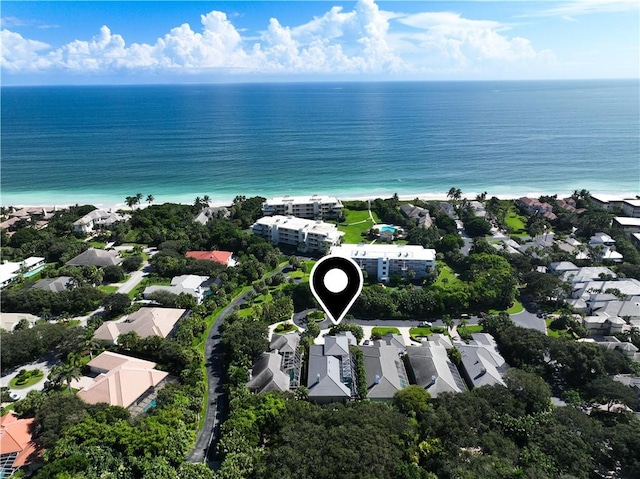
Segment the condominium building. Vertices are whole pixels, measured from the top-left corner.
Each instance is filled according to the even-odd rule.
[[[378,281],[386,281],[393,275],[407,276],[410,272],[417,278],[424,278],[432,273],[436,263],[436,252],[432,249],[426,249],[421,246],[415,245],[364,244],[346,244],[331,248],[330,255],[351,258],[367,273],[376,277]]]
[[[263,203],[262,209],[264,216],[283,215],[289,215],[301,218],[314,219],[334,219],[340,217],[342,212],[343,206],[341,202],[335,197],[312,195],[314,196],[291,196],[275,197],[270,199]]]
[[[339,231],[335,225],[319,221],[309,220],[300,218],[275,215],[277,216],[267,216],[260,219],[252,225],[252,230],[254,234],[264,237],[274,244],[281,244],[294,246],[305,252],[317,251],[321,252],[328,251],[330,247],[339,244],[344,233]]]

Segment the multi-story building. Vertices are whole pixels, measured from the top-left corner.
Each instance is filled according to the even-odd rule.
[[[432,274],[436,263],[436,252],[432,249],[426,249],[421,246],[415,245],[364,244],[344,244],[344,245],[332,247],[330,254],[337,256],[351,258],[369,275],[376,277],[378,281],[387,281],[392,275],[399,275],[403,277],[414,275],[415,278],[423,278]]]
[[[262,209],[264,215],[268,216],[279,215],[289,215],[301,218],[314,219],[334,219],[340,217],[342,212],[343,206],[341,202],[335,197],[312,195],[314,196],[293,196],[275,197],[263,203]]]
[[[335,225],[319,221],[309,220],[300,218],[277,215],[263,217],[253,224],[252,229],[253,233],[268,239],[271,243],[288,245],[296,247],[302,251],[310,252],[315,251],[324,252],[329,250],[333,246],[339,244],[344,233],[340,232]]]

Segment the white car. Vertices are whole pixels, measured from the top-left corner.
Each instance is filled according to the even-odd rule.
[[[421,321],[419,324],[420,327],[432,327],[432,323],[427,321]]]
[[[20,397],[17,393],[13,392],[12,391],[9,395],[12,400],[16,401],[16,400],[20,399]]]

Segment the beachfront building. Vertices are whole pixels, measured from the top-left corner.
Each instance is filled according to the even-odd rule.
[[[265,216],[283,215],[311,219],[338,219],[342,214],[343,206],[339,199],[335,197],[314,195],[310,196],[292,196],[274,197],[264,202],[262,206],[262,211]]]
[[[296,247],[300,250],[306,252],[324,252],[329,250],[333,246],[339,244],[344,233],[339,231],[335,225],[323,222],[288,216],[275,215],[277,216],[266,216],[261,218],[252,225],[252,230],[254,234],[265,238],[273,244],[282,244]]]
[[[413,221],[419,226],[424,228],[428,228],[432,226],[433,222],[427,209],[420,207],[414,205],[409,203],[410,204],[404,204],[400,206],[400,211],[404,217]]]
[[[636,233],[640,233],[640,217],[636,218],[630,217],[615,217],[613,221],[613,226],[621,229],[627,233],[630,234]]]
[[[387,281],[391,276],[396,275],[404,277],[415,275],[415,278],[425,278],[433,273],[436,262],[436,250],[428,249],[418,245],[359,244],[345,244],[340,246],[336,246],[331,249],[330,254],[337,256],[351,258],[370,276],[376,277],[378,281]]]
[[[640,218],[640,199],[635,199],[633,200],[623,200],[622,206],[623,214],[628,217]]]
[[[119,221],[127,221],[130,217],[129,215],[125,215],[110,211],[99,209],[95,209],[73,223],[73,231],[77,233],[87,234],[99,228],[110,226]]]

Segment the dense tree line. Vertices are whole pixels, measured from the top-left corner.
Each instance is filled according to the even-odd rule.
[[[99,306],[105,295],[101,290],[87,286],[80,287],[59,292],[55,292],[33,288],[9,288],[3,291],[1,307],[3,312],[24,312],[33,314],[44,318],[63,315],[76,316],[84,314],[94,310]]]

